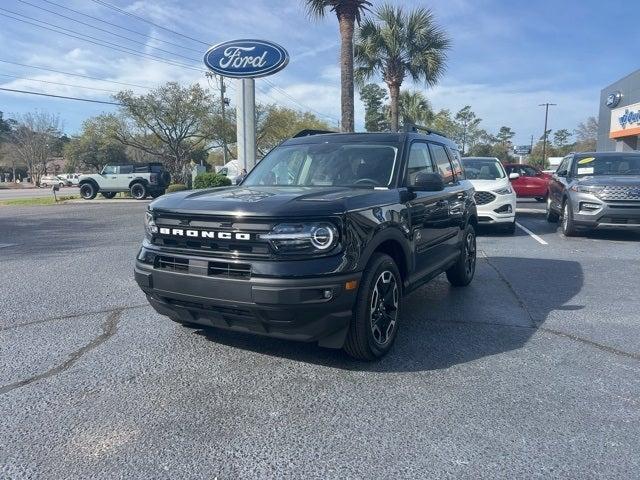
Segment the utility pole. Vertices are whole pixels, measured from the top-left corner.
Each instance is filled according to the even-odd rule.
[[[545,120],[543,140],[543,149],[542,168],[544,169],[546,166],[546,153],[547,139],[548,117],[549,106],[555,106],[558,104],[550,103],[545,103],[538,106],[545,106]]]

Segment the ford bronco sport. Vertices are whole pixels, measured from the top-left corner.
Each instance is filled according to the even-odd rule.
[[[477,215],[472,186],[465,178],[457,146],[445,136],[413,127],[402,133],[332,133],[304,132],[282,143],[262,159],[239,186],[181,192],[163,196],[150,204],[145,219],[146,234],[135,264],[135,279],[156,311],[182,324],[217,327],[303,341],[317,342],[322,346],[343,349],[357,359],[372,360],[389,352],[402,322],[402,299],[410,291],[445,271],[450,284],[462,287],[470,283],[475,273]]]

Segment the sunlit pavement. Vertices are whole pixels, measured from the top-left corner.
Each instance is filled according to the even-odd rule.
[[[395,478],[597,477],[633,478],[640,467],[640,362],[639,233],[595,233],[583,238],[566,239],[544,220],[542,203],[520,202],[519,224],[543,240],[542,244],[520,227],[512,237],[483,228],[478,244],[480,253],[476,280],[467,289],[453,289],[440,277],[406,298],[400,334],[392,353],[377,364],[355,362],[340,352],[308,345],[213,330],[190,330],[154,313],[133,281],[133,262],[142,234],[143,205],[110,203],[0,209],[0,419],[0,478],[246,478],[250,477]]]

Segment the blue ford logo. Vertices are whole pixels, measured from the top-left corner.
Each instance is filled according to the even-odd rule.
[[[622,93],[618,91],[611,93],[607,96],[606,101],[606,106],[610,108],[615,108],[620,102],[622,98]]]
[[[277,72],[287,65],[289,58],[287,51],[282,47],[274,43],[262,40],[246,39],[241,39],[218,44],[210,48],[204,56],[204,63],[212,71],[222,76],[236,78],[250,78],[267,76]]]
[[[628,191],[629,196],[632,197],[636,198],[640,198],[640,188],[636,188]]]

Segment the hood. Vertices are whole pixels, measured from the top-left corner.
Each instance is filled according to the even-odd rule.
[[[640,175],[603,175],[599,176],[589,176],[577,178],[576,182],[581,185],[590,186],[640,186]]]
[[[505,177],[500,179],[492,180],[476,180],[478,179],[469,180],[473,186],[476,191],[494,191],[505,187],[510,185],[509,179]]]
[[[245,187],[239,186],[180,192],[161,196],[150,204],[150,209],[186,213],[220,215],[277,217],[314,216],[338,215],[355,208],[363,208],[374,202],[379,205],[383,202],[390,203],[397,200],[398,193],[393,190],[375,190],[367,188],[331,187],[292,187],[260,186]]]

